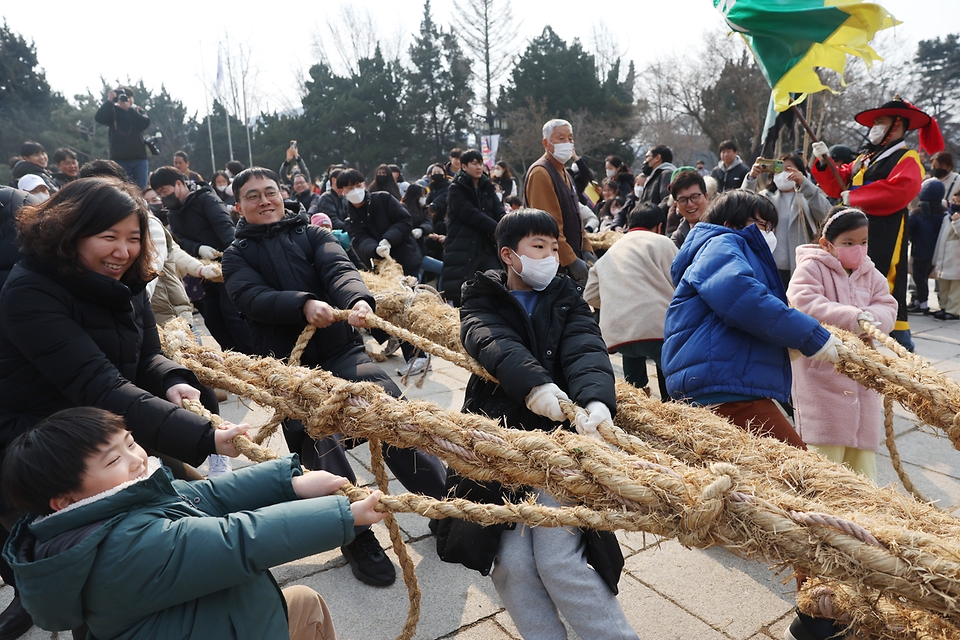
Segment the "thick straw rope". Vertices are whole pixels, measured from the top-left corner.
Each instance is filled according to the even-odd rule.
[[[309,434],[316,438],[335,432],[381,438],[395,446],[415,446],[440,456],[458,473],[477,480],[545,488],[564,502],[578,502],[606,516],[605,511],[624,512],[643,519],[643,529],[695,546],[722,545],[741,556],[794,565],[805,573],[858,583],[899,595],[925,609],[957,614],[960,591],[960,549],[954,541],[925,533],[923,529],[960,531],[960,522],[941,514],[931,518],[930,509],[868,483],[873,512],[865,515],[793,495],[791,489],[770,481],[772,456],[764,451],[762,462],[745,477],[742,465],[723,464],[696,468],[653,448],[649,439],[620,438],[632,447],[632,453],[615,452],[594,440],[559,430],[551,434],[506,430],[479,416],[451,413],[427,402],[397,402],[372,383],[347,383],[321,371],[290,368],[268,358],[254,360],[240,354],[219,354],[192,344],[192,336],[183,329],[165,335],[169,354],[191,368],[204,383],[230,390],[304,421]],[[714,414],[680,405],[662,404],[621,383],[618,421],[635,428],[649,425],[642,413],[678,412],[680,419],[655,419],[656,427],[677,431],[677,423],[718,421],[728,433],[715,435],[725,449],[748,436]],[[846,482],[856,486],[857,476],[813,454],[799,451],[770,439],[753,439],[784,447],[782,471],[815,469],[814,477],[827,477],[824,468],[842,481],[830,487],[833,494]],[[910,529],[902,527],[902,513],[889,514],[893,511],[912,510],[917,523]],[[708,441],[700,435],[687,452],[699,452]],[[856,525],[871,534],[882,547],[865,542]],[[810,519],[831,511],[837,514],[832,521]],[[603,528],[617,528],[609,520]]]
[[[608,231],[593,233],[585,233],[594,251],[607,250],[617,241],[624,236],[624,232],[612,231]]]
[[[816,617],[824,617],[835,620],[842,625],[848,625],[857,632],[855,637],[879,640],[944,640],[960,638],[960,628],[955,621],[936,614],[914,608],[887,596],[870,590],[857,590],[846,584],[820,579],[810,579],[801,587],[797,598],[799,610]]]
[[[393,548],[401,565],[403,578],[408,591],[409,605],[407,619],[397,640],[409,640],[415,633],[420,614],[421,591],[419,588],[414,565],[400,532],[399,526],[393,513],[387,510],[384,522],[387,527]],[[256,463],[277,459],[277,454],[271,450],[260,446],[243,435],[234,438],[232,442],[239,452]],[[386,498],[388,494],[388,480],[385,472],[382,451],[377,441],[372,438],[369,442],[371,454],[371,465],[375,473],[378,486]],[[198,400],[183,400],[183,407],[210,420],[213,427],[218,427],[223,421],[221,417],[206,410]],[[352,502],[363,500],[369,495],[368,491],[347,483],[335,494],[346,496]]]

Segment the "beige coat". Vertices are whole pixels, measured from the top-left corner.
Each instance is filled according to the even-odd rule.
[[[933,258],[933,276],[938,279],[951,280],[960,280],[960,219],[952,220],[950,211],[944,217]]]
[[[154,280],[156,284],[154,289],[150,294],[150,302],[158,325],[162,325],[175,317],[181,317],[192,324],[193,306],[187,294],[181,279],[183,275],[191,275],[199,277],[203,263],[186,253],[173,239],[168,230],[164,229],[166,245],[166,256],[160,276]]]
[[[663,340],[664,316],[675,292],[669,269],[678,250],[670,238],[643,229],[629,232],[609,249],[590,270],[583,296],[591,306],[601,309],[600,326],[604,341],[610,351],[615,351],[617,346],[633,342],[649,340]]]

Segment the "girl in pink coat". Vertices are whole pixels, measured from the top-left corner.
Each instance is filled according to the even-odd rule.
[[[787,295],[791,306],[823,322],[863,335],[858,321],[865,319],[887,334],[893,329],[897,312],[897,303],[889,291],[889,284],[867,255],[868,219],[862,211],[848,207],[836,213],[825,221],[818,244],[801,245],[796,248],[797,266],[789,284]],[[831,363],[802,358],[792,362],[796,428],[809,448],[876,481],[877,477],[875,453],[879,446],[883,420],[882,400],[879,394],[836,372]]]

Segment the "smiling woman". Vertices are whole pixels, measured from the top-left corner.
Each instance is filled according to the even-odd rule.
[[[218,403],[210,390],[203,389],[192,373],[161,356],[156,325],[145,289],[147,282],[156,276],[151,266],[154,251],[147,225],[148,207],[136,188],[113,179],[89,178],[71,182],[42,205],[24,208],[18,221],[24,259],[13,268],[0,299],[0,448],[41,419],[63,409],[84,406],[103,408],[123,416],[137,441],[145,447],[196,466],[212,453],[238,454],[227,439],[231,430],[214,431],[208,421],[178,407],[184,398],[202,399],[215,410]]]

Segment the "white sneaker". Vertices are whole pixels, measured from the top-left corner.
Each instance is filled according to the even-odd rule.
[[[425,371],[428,367],[428,359],[425,357],[418,357],[416,358],[411,358],[405,366],[397,369],[397,374],[401,376],[416,375]]]
[[[382,355],[389,357],[395,354],[400,348],[400,342],[395,336],[390,336],[383,349]]]
[[[229,457],[217,454],[212,454],[208,456],[209,471],[208,469],[208,478],[213,478],[223,475],[232,471],[232,465]]]

